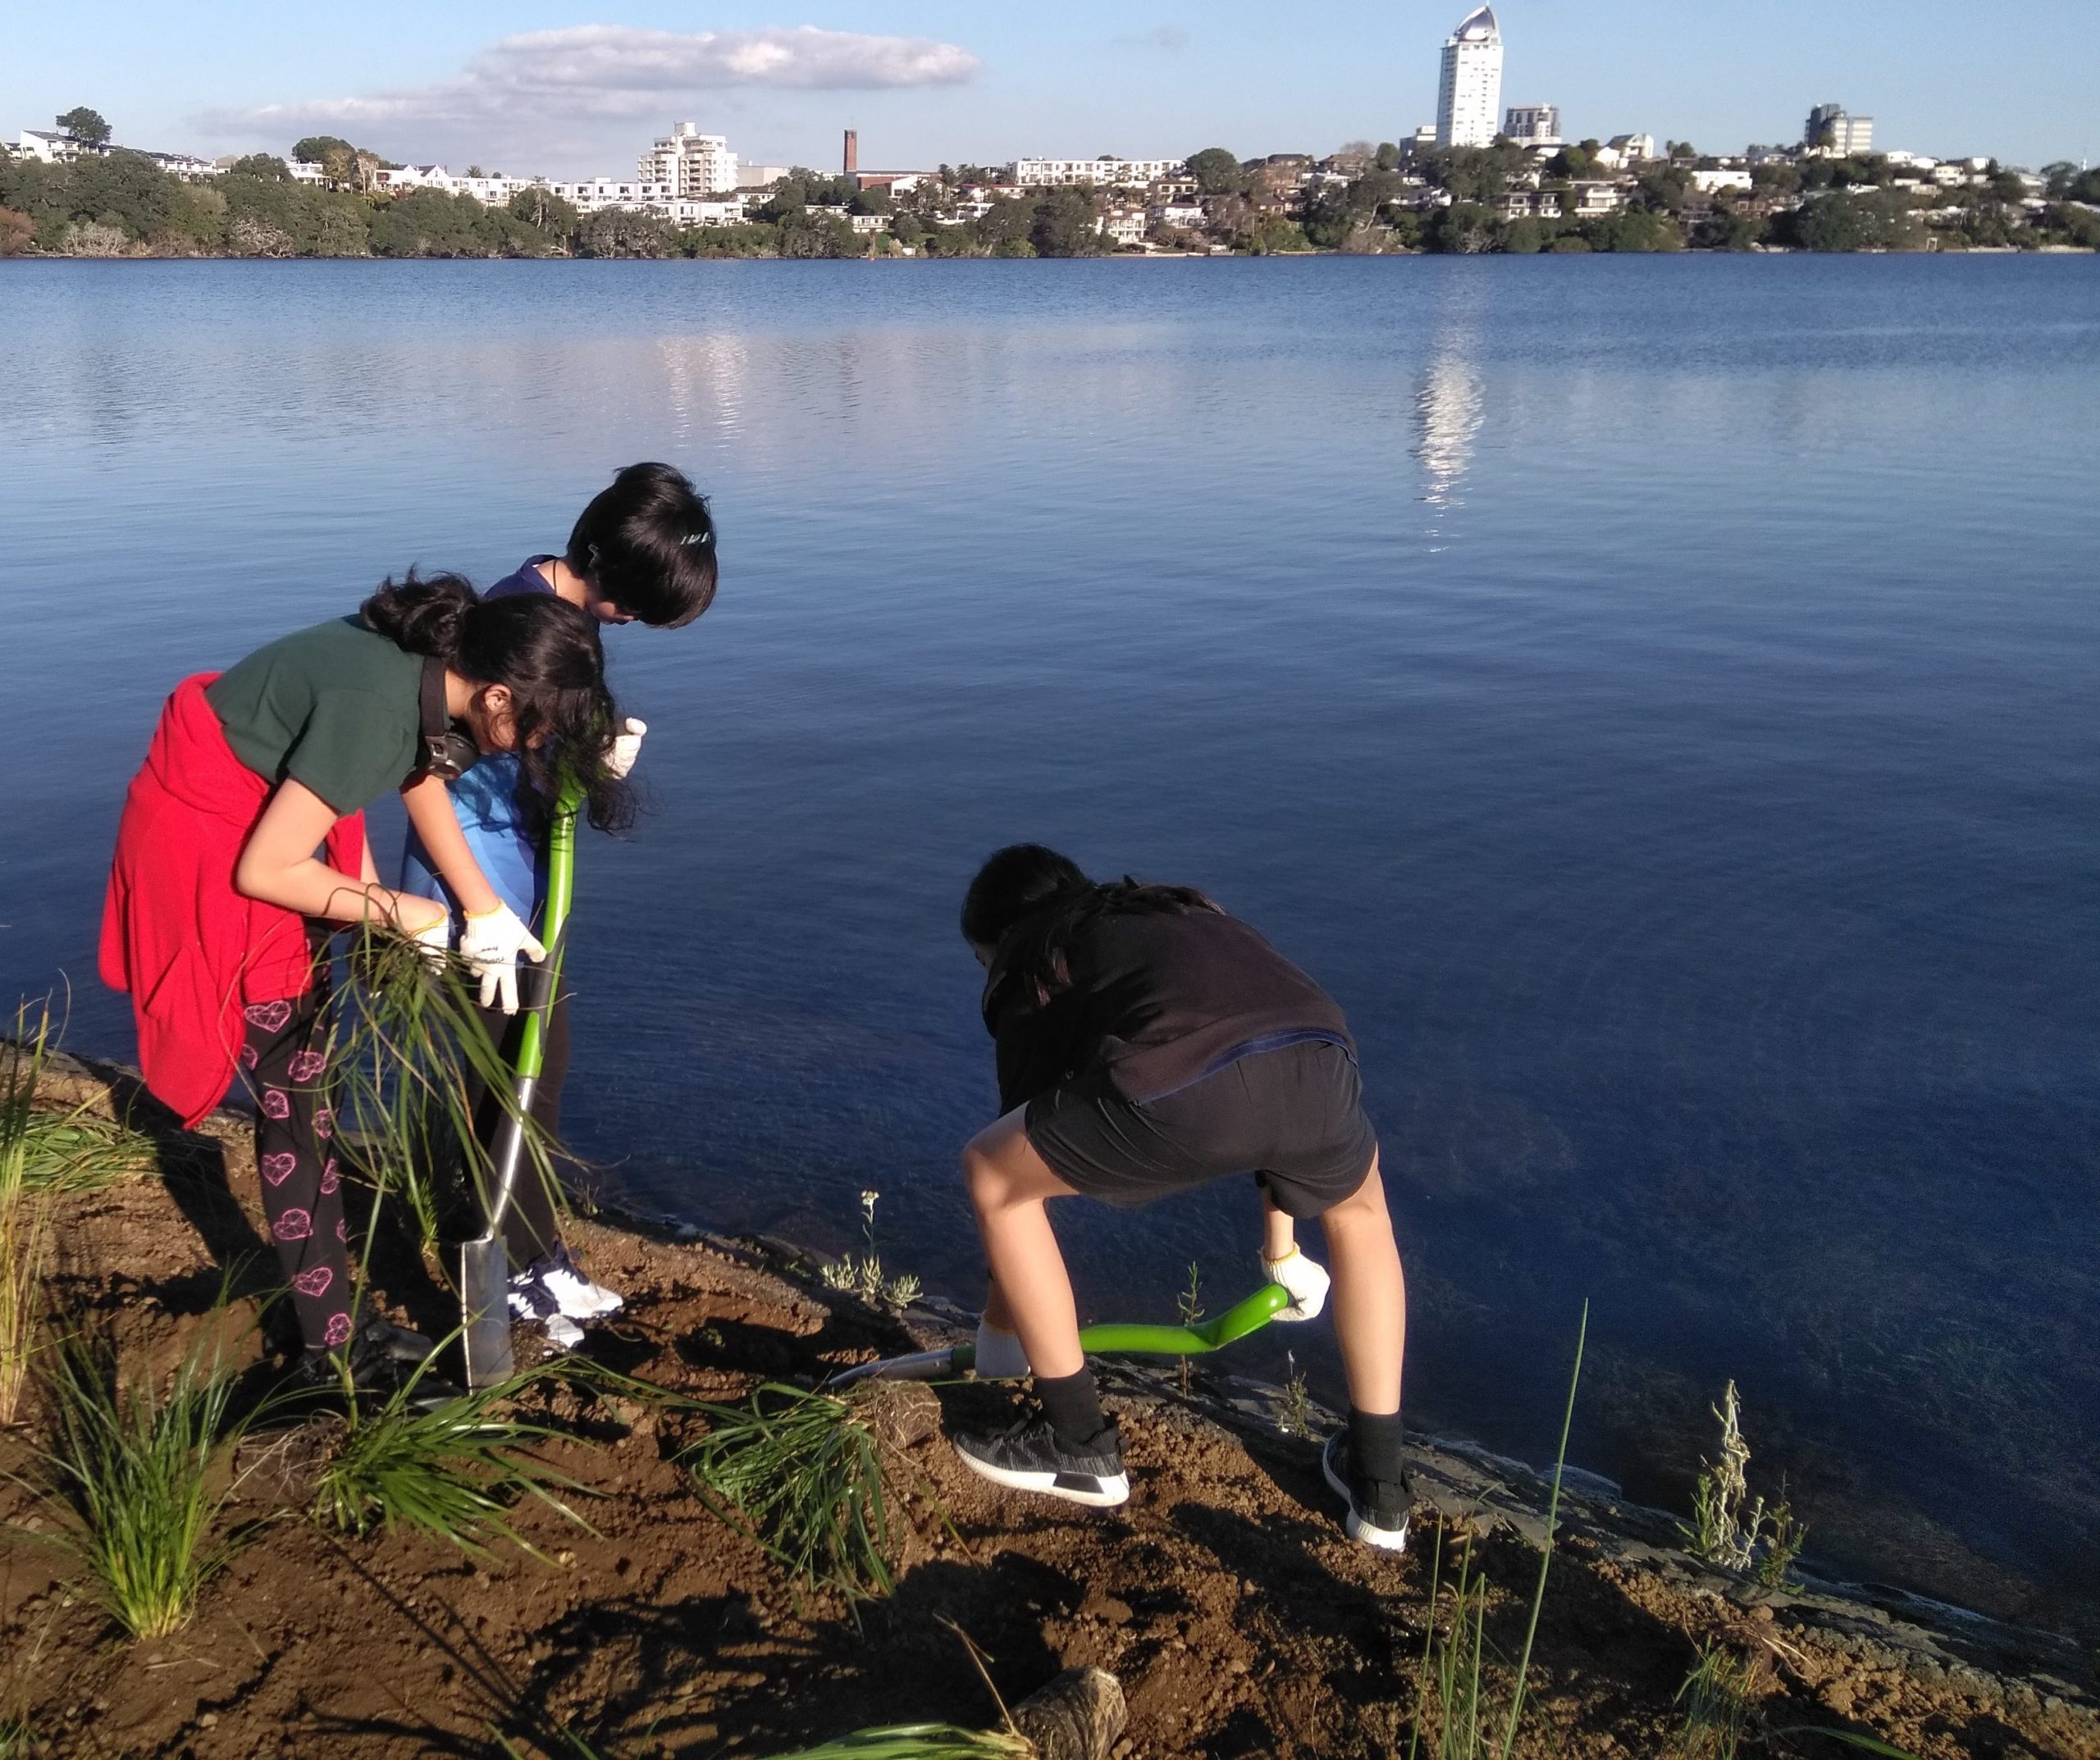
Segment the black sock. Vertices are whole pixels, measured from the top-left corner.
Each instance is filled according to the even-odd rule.
[[[1107,1421],[1090,1369],[1084,1366],[1079,1371],[1062,1378],[1034,1377],[1034,1390],[1047,1417],[1061,1440],[1075,1444],[1089,1443],[1106,1427]]]
[[[1366,1478],[1394,1484],[1406,1483],[1408,1477],[1401,1456],[1403,1428],[1399,1414],[1367,1414],[1352,1407],[1348,1413],[1352,1460],[1357,1471]]]

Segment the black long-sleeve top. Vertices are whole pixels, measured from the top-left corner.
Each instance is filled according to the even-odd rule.
[[[1143,1101],[1189,1085],[1250,1051],[1308,1040],[1326,1040],[1354,1052],[1344,1015],[1314,980],[1286,960],[1252,927],[1222,912],[1198,909],[1184,913],[1100,914],[1079,925],[1065,951],[1071,983],[1043,1002],[995,959],[984,992],[983,1016],[995,1041],[1002,1110],[1009,1110],[1049,1089],[1100,1077],[1127,1100]]]

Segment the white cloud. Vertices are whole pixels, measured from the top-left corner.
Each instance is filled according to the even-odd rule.
[[[924,39],[873,35],[800,26],[684,34],[613,25],[579,25],[504,38],[478,54],[454,78],[392,91],[214,113],[206,125],[222,133],[440,128],[512,120],[538,106],[577,117],[624,119],[661,114],[678,94],[744,88],[810,90],[864,90],[961,83],[979,66],[976,57],[957,45]]]

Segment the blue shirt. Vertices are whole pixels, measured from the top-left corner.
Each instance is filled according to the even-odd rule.
[[[513,754],[486,754],[448,787],[471,854],[498,896],[528,924],[536,924],[546,888],[545,851],[527,828],[527,817],[519,796],[527,785],[518,760]],[[458,905],[447,891],[412,826],[409,832],[402,862],[399,890]],[[555,559],[549,554],[532,556],[518,570],[484,590],[484,599],[527,593],[553,594],[537,565]]]

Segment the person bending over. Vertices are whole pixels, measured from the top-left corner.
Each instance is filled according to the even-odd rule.
[[[564,600],[602,624],[641,623],[655,628],[680,628],[696,619],[714,600],[719,571],[715,530],[705,499],[672,465],[646,462],[627,466],[587,505],[573,526],[564,554],[536,553],[485,590],[485,599],[534,598]],[[402,889],[450,906],[467,933],[480,914],[500,906],[536,928],[545,910],[546,797],[514,757],[486,757],[450,785],[459,831],[441,823],[440,838],[456,834],[489,885],[480,897],[451,884],[443,858],[459,854],[411,827],[402,861]],[[520,1180],[501,1226],[513,1270],[508,1298],[514,1319],[542,1326],[552,1342],[567,1348],[582,1342],[581,1323],[618,1311],[623,1298],[587,1275],[559,1231],[555,1193],[542,1178]],[[572,1058],[568,989],[564,987],[546,1018],[543,1070],[533,1095],[532,1115],[549,1142],[559,1142],[562,1091]],[[637,759],[646,723],[626,718],[610,757],[614,771],[623,778]],[[521,1025],[484,1008],[484,1023],[506,1058],[514,1060]],[[477,1123],[485,1146],[492,1145],[503,1110],[476,1088]]]
[[[1350,1401],[1348,1427],[1326,1445],[1324,1475],[1346,1503],[1349,1538],[1392,1551],[1404,1547],[1410,1497],[1399,1419],[1405,1319],[1404,1282],[1347,1024],[1339,1006],[1253,929],[1191,888],[1123,881],[1097,885],[1062,855],[1025,843],[994,853],[968,888],[961,931],[987,970],[982,1015],[994,1040],[1002,1115],[967,1145],[962,1166],[989,1265],[990,1284],[976,1349],[980,1375],[1032,1375],[1038,1405],[1008,1431],[955,1439],[965,1464],[994,1483],[1094,1506],[1120,1505],[1129,1495],[1118,1429],[1102,1409],[1080,1345],[1074,1296],[1047,1210],[1048,1200],[1081,1196],[1132,1208],[1230,1176],[1253,1176],[1264,1206],[1263,1270],[1296,1298],[1277,1318],[1303,1321],[1320,1312],[1330,1289],[1329,1274],[1297,1249],[1295,1220],[1319,1216],[1328,1242],[1334,1309]]]
[[[257,1103],[256,1150],[263,1205],[306,1346],[305,1376],[325,1388],[346,1363],[359,1385],[386,1386],[393,1360],[427,1350],[427,1343],[355,1315],[340,1175],[326,1088],[328,1000],[324,935],[339,923],[381,923],[440,951],[450,945],[450,917],[441,905],[379,883],[361,809],[391,789],[444,859],[446,881],[464,896],[487,893],[488,883],[459,839],[446,790],[431,768],[461,725],[482,753],[513,752],[543,785],[561,773],[583,779],[593,823],[614,829],[630,816],[625,786],[607,768],[616,710],[605,687],[597,623],[555,599],[483,601],[457,576],[400,582],[386,581],[356,613],[281,637],[226,670],[185,678],[166,704],[147,758],[126,795],[103,911],[98,965],[105,982],[132,996],[144,1083],[192,1128],[218,1102],[238,1068]],[[517,914],[504,908],[473,922],[459,949],[489,987],[515,983],[516,958],[544,952]]]

